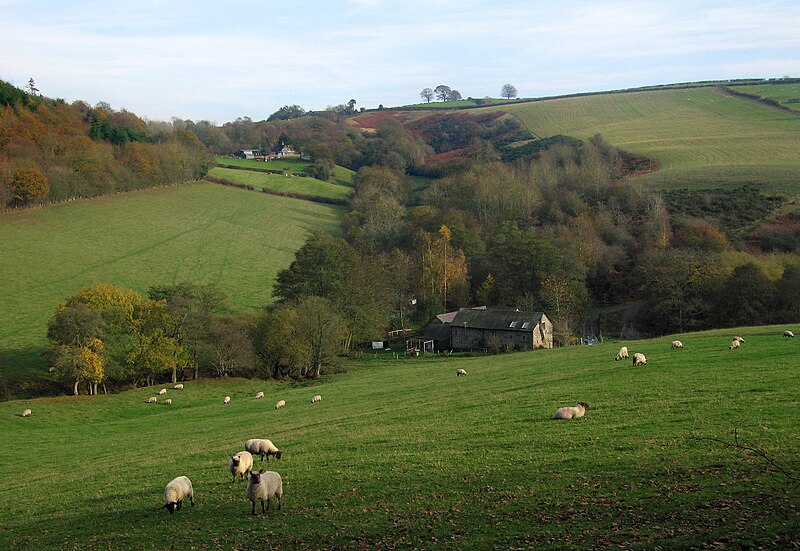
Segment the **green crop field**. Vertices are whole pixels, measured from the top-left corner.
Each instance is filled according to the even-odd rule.
[[[40,354],[48,322],[59,302],[96,281],[132,288],[145,295],[150,285],[189,282],[215,284],[228,295],[230,306],[238,310],[260,307],[272,301],[271,290],[277,272],[290,264],[306,237],[316,230],[338,233],[342,208],[293,199],[245,192],[211,183],[196,183],[98,198],[3,214],[0,218],[0,282],[0,378],[28,377],[46,372],[46,364]]]
[[[311,198],[317,198],[341,200],[347,200],[352,193],[352,188],[319,180],[313,178],[301,176],[287,176],[254,171],[214,167],[209,172],[210,176],[223,179],[228,181],[252,186],[258,189],[266,189],[278,192],[296,194]]]
[[[800,438],[798,408],[800,340],[781,338],[782,327],[756,327],[679,336],[687,348],[671,351],[668,338],[624,343],[649,357],[646,367],[612,361],[620,343],[491,356],[361,360],[315,384],[230,379],[187,382],[184,391],[167,391],[173,406],[145,403],[160,387],[132,390],[118,395],[47,398],[0,403],[0,549],[104,549],[108,548],[437,549],[752,548],[793,549],[800,543]],[[232,482],[226,463],[252,437],[269,438],[284,452],[281,460],[256,461],[256,468],[279,471],[283,479],[283,510],[251,516],[243,481]],[[171,516],[162,507],[164,484],[182,474],[193,480],[196,502]],[[580,401],[591,405],[584,419],[553,421],[554,409]],[[747,339],[739,350],[727,349],[734,333]],[[735,428],[744,450],[707,439],[732,442]],[[286,399],[286,409],[273,410],[276,400]],[[468,376],[456,378],[455,369],[466,368]],[[258,389],[266,392],[266,400],[253,398]],[[309,403],[314,394],[322,394],[322,403]],[[19,417],[24,408],[32,409],[32,417]]]
[[[777,101],[786,107],[800,111],[800,83],[793,83],[791,84],[779,84],[761,85],[739,86],[733,87],[733,90],[760,96],[765,98],[772,99]]]
[[[754,101],[728,96],[713,87],[695,89],[656,91],[588,96],[523,103],[493,108],[509,112],[519,117],[526,127],[539,136],[563,134],[580,138],[587,138],[598,133],[615,146],[655,159],[660,163],[660,171],[638,177],[642,182],[657,187],[672,187],[709,188],[750,183],[763,186],[772,191],[800,193],[800,116],[782,112]]]

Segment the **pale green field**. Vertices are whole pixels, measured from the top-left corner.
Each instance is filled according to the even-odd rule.
[[[301,176],[286,176],[261,172],[218,167],[214,167],[208,172],[211,176],[237,183],[253,186],[258,189],[265,189],[285,193],[292,193],[311,198],[335,199],[343,201],[347,200],[353,192],[352,188],[319,180],[313,178]]]
[[[132,288],[145,295],[150,285],[189,282],[215,285],[227,294],[231,307],[237,310],[254,309],[272,302],[272,286],[278,271],[291,263],[295,252],[313,231],[338,232],[342,208],[310,202],[249,192],[208,183],[195,183],[72,202],[0,215],[0,305],[0,378],[34,376],[46,371],[45,361],[39,354],[46,335],[46,325],[59,302],[96,281]]]
[[[800,541],[800,486],[756,453],[697,438],[718,438],[731,443],[735,427],[744,445],[759,448],[791,477],[800,477],[800,438],[798,410],[800,339],[782,339],[782,327],[758,327],[681,335],[685,350],[670,350],[669,338],[623,343],[649,357],[646,367],[612,361],[620,343],[493,356],[351,362],[347,373],[330,376],[318,383],[277,383],[236,379],[187,382],[185,391],[167,391],[173,406],[145,403],[161,386],[112,396],[48,398],[0,403],[0,549],[194,549],[581,549],[796,548]],[[232,483],[226,462],[250,437],[269,438],[284,452],[281,461],[257,462],[255,467],[278,471],[284,480],[283,510],[251,517],[243,480]],[[164,484],[180,474],[193,479],[196,502],[171,516],[162,507]],[[580,401],[591,405],[584,419],[553,421],[554,409]],[[746,337],[742,349],[727,350],[733,333]],[[286,409],[273,410],[276,400],[286,399]],[[25,407],[33,410],[29,419],[17,416]],[[456,378],[455,369],[466,368],[468,376]],[[265,400],[253,399],[258,389],[266,392]],[[314,394],[322,394],[322,403],[309,403]]]
[[[754,183],[775,191],[800,193],[800,116],[781,112],[753,101],[727,96],[711,87],[701,89],[657,91],[587,96],[526,103],[495,108],[513,113],[537,136],[563,134],[584,139],[598,133],[615,146],[655,159],[660,163],[660,171],[639,177],[642,182],[655,186],[684,187],[713,187]]]
[[[795,83],[793,84],[752,85],[750,86],[739,86],[733,87],[733,90],[743,92],[760,96],[777,101],[786,107],[800,111],[800,84]]]
[[[300,158],[290,158],[266,162],[222,156],[217,156],[216,160],[218,164],[236,166],[258,170],[267,170],[278,171],[288,173],[300,173],[312,166],[312,162],[299,159]],[[334,182],[341,185],[348,185],[352,187],[354,171],[345,167],[335,165],[333,171]]]

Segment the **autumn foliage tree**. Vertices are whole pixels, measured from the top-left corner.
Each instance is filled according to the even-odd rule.
[[[20,169],[15,172],[10,186],[14,204],[14,206],[24,206],[41,199],[47,196],[50,190],[47,177],[40,171],[36,169]]]

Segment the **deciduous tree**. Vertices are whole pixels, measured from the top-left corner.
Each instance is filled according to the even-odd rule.
[[[429,104],[434,97],[434,91],[430,88],[426,87],[420,92],[420,96],[421,98],[426,100],[427,104],[428,102]]]
[[[505,98],[510,99],[517,97],[518,92],[516,87],[510,84],[503,84],[501,91],[501,97]]]

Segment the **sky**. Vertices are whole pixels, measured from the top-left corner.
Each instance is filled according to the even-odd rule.
[[[313,111],[356,99],[356,107],[397,106],[420,102],[420,90],[444,83],[467,97],[499,97],[502,84],[513,84],[524,98],[702,80],[800,76],[800,0],[655,1],[511,0],[310,0],[192,1],[0,0],[0,78],[23,89],[31,77],[43,95],[72,101],[103,102],[151,120],[189,119],[223,123],[243,116],[260,121],[284,105],[296,104]]]

